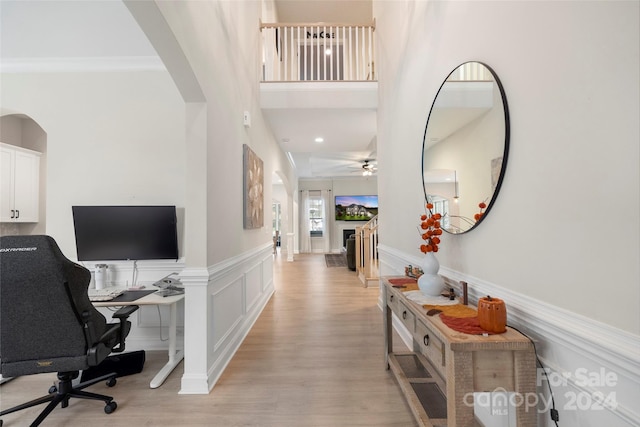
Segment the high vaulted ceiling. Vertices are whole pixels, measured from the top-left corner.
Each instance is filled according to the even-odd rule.
[[[357,23],[361,24],[371,22],[372,18],[372,0],[275,0],[279,22],[286,23],[315,23],[319,22],[332,23],[353,24]]]
[[[362,177],[364,161],[368,160],[375,164],[376,146],[377,84],[373,82],[339,83],[324,82],[315,84],[305,82],[302,88],[298,87],[281,96],[280,100],[274,101],[274,94],[264,90],[271,90],[268,83],[262,87],[262,102],[263,110],[282,149],[290,154],[300,178]],[[373,22],[372,0],[275,0],[279,23],[285,23],[369,24]],[[317,137],[325,139],[322,143],[314,142]],[[305,97],[311,101],[296,102]],[[301,94],[296,92],[308,90]]]
[[[134,60],[141,67],[163,68],[162,64],[153,48],[123,3],[119,1],[66,2],[62,1],[24,1],[2,0],[0,4],[0,27],[2,31],[0,50],[0,71],[49,71],[69,69],[79,71],[86,67],[116,69],[123,61]],[[375,159],[376,111],[368,100],[368,108],[356,108],[352,105],[333,104],[316,108],[287,108],[264,112],[282,149],[291,154],[299,177],[359,176],[363,160]],[[368,0],[275,0],[279,22],[360,24],[372,22],[372,2]],[[317,144],[312,140],[319,136],[326,138],[324,144]],[[345,98],[339,94],[334,97],[338,100]]]

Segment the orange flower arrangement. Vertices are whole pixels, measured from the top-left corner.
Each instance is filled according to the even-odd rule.
[[[442,233],[440,220],[443,216],[439,213],[432,213],[433,203],[426,203],[427,214],[421,216],[420,230],[421,236],[425,243],[420,246],[421,253],[438,252],[440,241],[439,237]]]
[[[477,222],[481,219],[485,212],[484,209],[486,209],[487,206],[485,202],[480,202],[478,205],[480,209],[480,211],[474,215],[474,218],[476,222]]]

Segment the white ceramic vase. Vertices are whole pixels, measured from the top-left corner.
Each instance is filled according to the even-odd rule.
[[[442,293],[444,286],[444,279],[437,274],[439,270],[439,263],[433,252],[427,252],[424,257],[420,265],[424,273],[418,280],[418,287],[423,294],[427,296],[438,296]]]

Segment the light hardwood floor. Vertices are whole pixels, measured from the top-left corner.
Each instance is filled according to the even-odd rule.
[[[300,255],[290,264],[279,254],[274,256],[274,280],[276,292],[212,391],[207,395],[178,395],[182,370],[180,365],[159,389],[148,389],[149,380],[166,360],[165,352],[147,352],[147,361],[141,374],[119,378],[114,389],[99,383],[87,390],[113,395],[119,407],[113,414],[105,415],[102,402],[73,400],[67,408],[56,408],[42,425],[47,426],[213,426],[300,427],[387,426],[410,427],[416,425],[408,407],[391,373],[384,369],[382,315],[377,305],[378,289],[362,288],[354,273],[345,268],[326,268],[323,255]],[[0,407],[4,409],[44,394],[55,378],[54,373],[21,377],[0,386]],[[4,427],[29,425],[43,406],[4,416]]]

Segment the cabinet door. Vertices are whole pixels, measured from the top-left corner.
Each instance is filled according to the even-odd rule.
[[[15,184],[14,197],[14,207],[16,211],[15,222],[38,222],[39,216],[39,156],[18,151],[15,154],[15,165],[14,180]]]
[[[0,222],[9,222],[13,221],[14,213],[13,209],[14,203],[13,197],[14,195],[14,151],[0,147]]]

